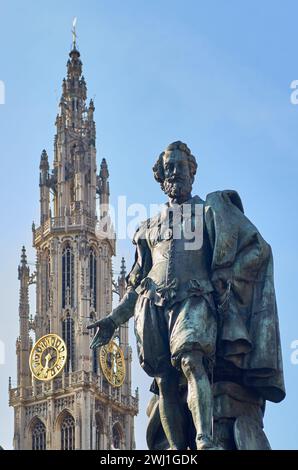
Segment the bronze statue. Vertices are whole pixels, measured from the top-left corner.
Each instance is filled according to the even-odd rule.
[[[185,143],[173,142],[159,157],[153,168],[155,178],[169,198],[164,210],[156,216],[141,224],[135,235],[136,254],[134,266],[127,278],[127,288],[125,296],[111,314],[88,328],[98,328],[91,345],[94,349],[109,342],[118,326],[134,315],[138,354],[141,366],[154,380],[151,389],[155,395],[148,407],[149,422],[147,432],[147,441],[150,449],[260,449],[271,448],[261,427],[266,400],[278,402],[285,397],[280,341],[274,287],[271,249],[245,215],[239,195],[233,190],[220,191],[209,194],[204,202],[199,196],[190,195],[198,164]]]

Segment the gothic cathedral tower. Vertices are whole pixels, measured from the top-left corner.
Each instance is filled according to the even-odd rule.
[[[109,171],[104,158],[97,175],[96,159],[94,109],[93,101],[86,105],[87,87],[83,76],[80,54],[74,41],[67,65],[67,77],[63,82],[60,110],[56,120],[57,131],[54,143],[54,163],[51,171],[46,150],[42,152],[40,164],[40,224],[37,229],[33,223],[33,245],[36,250],[36,271],[30,274],[25,248],[23,247],[19,269],[20,293],[19,314],[20,334],[17,340],[17,388],[12,388],[10,382],[10,404],[14,409],[14,449],[131,449],[135,448],[134,435],[134,417],[138,411],[138,397],[131,396],[131,349],[128,342],[128,325],[121,326],[115,335],[114,342],[123,355],[125,373],[122,385],[117,387],[103,371],[99,359],[99,352],[93,353],[89,347],[92,333],[86,327],[112,310],[112,296],[115,291],[121,299],[125,289],[125,267],[123,259],[120,275],[116,283],[113,279],[111,258],[115,255],[115,237],[111,236],[112,229],[107,210],[109,199]],[[31,373],[29,365],[30,352],[34,342],[48,334],[54,334],[63,339],[67,349],[67,357],[62,371],[54,378],[45,381],[36,379]],[[36,314],[34,320],[29,313],[29,287],[32,283],[36,288]],[[103,220],[102,229],[98,231],[98,223]],[[97,205],[97,194],[100,202],[99,215]]]

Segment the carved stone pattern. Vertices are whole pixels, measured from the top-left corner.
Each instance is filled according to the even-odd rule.
[[[55,400],[55,409],[58,413],[59,412],[66,408],[73,409],[74,409],[74,395],[70,395],[72,396],[69,396],[61,398]]]
[[[37,415],[40,416],[46,417],[47,413],[47,402],[43,402],[31,406],[27,406],[26,409],[26,418],[29,420],[35,416]]]

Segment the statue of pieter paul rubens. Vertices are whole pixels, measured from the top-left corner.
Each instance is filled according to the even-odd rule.
[[[196,160],[185,143],[173,142],[159,157],[153,168],[154,176],[169,199],[165,208],[156,216],[141,224],[133,237],[136,248],[135,262],[127,279],[127,288],[125,296],[111,314],[88,328],[98,328],[90,347],[96,348],[109,342],[118,326],[134,316],[139,361],[146,373],[154,379],[151,389],[154,395],[148,407],[147,441],[149,449],[266,449],[271,448],[263,430],[263,418],[266,400],[280,402],[285,395],[280,339],[273,278],[273,263],[271,249],[255,227],[245,216],[241,200],[237,192],[230,190],[212,192],[204,200],[191,193],[197,166]]]

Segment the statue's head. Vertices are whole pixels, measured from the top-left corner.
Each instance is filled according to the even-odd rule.
[[[195,157],[192,155],[190,150],[185,143],[178,141],[169,145],[164,152],[161,153],[156,162],[153,169],[155,179],[160,183],[162,189],[169,197],[171,199],[179,203],[183,202],[190,197],[192,186],[197,169],[197,165]]]

